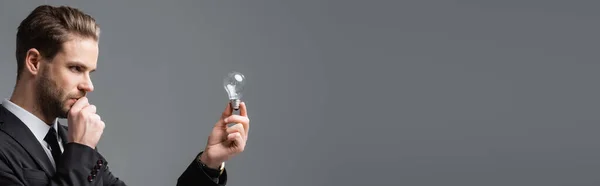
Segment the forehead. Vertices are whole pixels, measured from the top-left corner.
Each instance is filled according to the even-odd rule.
[[[63,62],[67,62],[72,61],[83,63],[83,65],[89,66],[95,68],[97,62],[99,51],[98,46],[98,42],[92,38],[72,37],[70,39],[63,43],[62,48],[55,57],[55,59],[60,59],[59,61]]]

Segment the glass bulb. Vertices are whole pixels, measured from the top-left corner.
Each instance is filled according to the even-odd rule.
[[[242,97],[242,92],[244,88],[245,82],[246,81],[244,75],[238,72],[231,72],[224,78],[223,85],[228,95],[228,97],[231,102],[232,106],[235,110],[239,110],[239,104]]]

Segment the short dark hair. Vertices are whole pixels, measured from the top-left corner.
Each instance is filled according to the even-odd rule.
[[[89,38],[92,38],[97,41],[100,34],[100,28],[93,17],[84,13],[80,10],[72,7],[64,6],[57,7],[48,5],[42,5],[35,8],[19,25],[16,40],[17,78],[18,80],[24,67],[25,60],[28,50],[34,48],[38,50],[44,58],[50,59],[54,58],[57,53],[62,50],[62,44],[70,39],[72,35]]]

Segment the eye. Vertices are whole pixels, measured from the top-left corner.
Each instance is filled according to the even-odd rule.
[[[82,72],[82,68],[79,66],[70,66],[69,69],[74,72],[79,72],[77,73]]]

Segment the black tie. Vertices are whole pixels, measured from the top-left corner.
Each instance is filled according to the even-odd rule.
[[[62,154],[57,138],[56,132],[54,128],[52,126],[44,139],[50,146],[51,147],[51,151],[55,164],[58,165],[60,157],[61,153]]]

